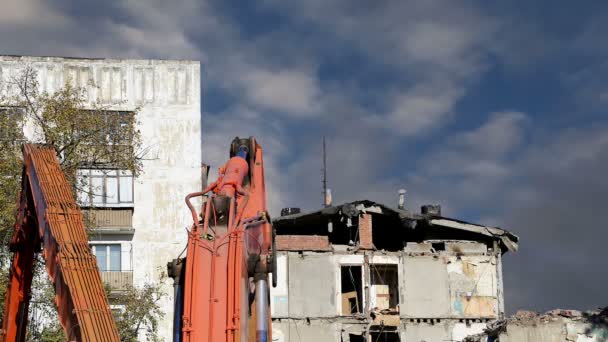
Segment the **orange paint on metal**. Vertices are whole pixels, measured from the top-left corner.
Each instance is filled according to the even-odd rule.
[[[35,250],[41,241],[47,271],[56,291],[55,298],[60,323],[64,329],[67,341],[106,342],[116,342],[120,340],[108,303],[95,257],[91,253],[81,211],[75,201],[69,184],[56,158],[55,150],[51,147],[26,144],[24,148],[24,162],[23,183],[19,214],[11,244],[14,255],[7,292],[1,341],[24,341],[26,328]]]
[[[249,278],[254,276],[248,272],[247,261],[250,257],[260,256],[261,274],[267,277],[268,271],[266,261],[271,251],[271,228],[266,210],[266,197],[261,146],[251,137],[248,141],[250,154],[246,159],[236,156],[231,158],[220,170],[220,175],[217,181],[202,192],[189,194],[186,199],[194,221],[189,236],[185,269],[182,326],[182,342],[218,342],[255,341],[255,328],[251,337],[249,326],[256,327],[249,300],[250,295]],[[190,202],[191,198],[204,195],[211,192],[212,194],[203,205],[203,224],[201,228],[197,213]],[[218,219],[214,199],[218,199],[218,203],[229,198],[229,207],[221,210],[227,210],[227,221],[222,224],[217,224]],[[271,341],[270,332],[267,341]]]

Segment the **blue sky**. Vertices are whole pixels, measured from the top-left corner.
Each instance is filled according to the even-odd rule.
[[[407,206],[414,211],[423,203],[442,203],[444,215],[504,227],[522,236],[521,252],[505,255],[506,300],[509,312],[521,308],[541,310],[562,307],[585,309],[607,304],[604,242],[608,239],[607,217],[608,119],[604,110],[608,102],[608,45],[604,42],[608,26],[608,4],[602,1],[579,3],[561,1],[513,2],[463,1],[278,1],[238,2],[205,0],[165,1],[70,1],[4,0],[0,20],[0,53],[65,56],[197,59],[203,62],[203,145],[205,160],[216,167],[225,160],[228,143],[234,135],[255,135],[265,148],[270,204],[274,213],[286,205],[312,209],[320,206],[321,137],[328,137],[329,181],[336,202],[366,198],[394,205],[399,187],[408,189]]]

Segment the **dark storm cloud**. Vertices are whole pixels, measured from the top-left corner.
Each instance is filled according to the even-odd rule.
[[[531,307],[542,311],[556,307],[586,309],[606,305],[608,298],[603,285],[608,282],[608,275],[606,271],[606,242],[608,238],[608,212],[606,208],[608,192],[606,177],[608,173],[608,127],[605,122],[599,127],[587,126],[556,133],[548,142],[532,147],[517,166],[519,182],[511,189],[505,188],[506,201],[502,221],[522,237],[521,251],[506,258],[505,265],[507,302],[510,310]]]

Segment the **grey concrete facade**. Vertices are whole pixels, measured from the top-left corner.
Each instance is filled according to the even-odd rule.
[[[9,97],[18,93],[11,81],[28,66],[37,71],[39,90],[51,93],[63,87],[69,79],[72,84],[83,88],[89,104],[99,103],[109,110],[122,111],[132,111],[139,107],[137,120],[146,152],[143,162],[143,173],[132,183],[133,191],[131,203],[105,206],[131,210],[132,216],[132,226],[97,232],[90,243],[99,247],[120,246],[120,266],[115,275],[128,274],[134,287],[150,283],[159,284],[166,295],[160,303],[164,316],[159,323],[159,335],[168,342],[172,339],[173,294],[172,281],[166,277],[166,263],[177,256],[187,242],[185,227],[190,225],[191,217],[183,202],[184,195],[201,189],[201,120],[200,65],[199,61],[91,59],[44,57],[0,56],[0,92]],[[32,139],[36,140],[36,127],[28,125],[25,133]]]
[[[317,246],[302,247],[305,243],[295,244],[294,239],[306,240],[308,232],[316,237],[326,231],[327,221],[336,217],[302,215],[278,220],[277,233],[288,235],[291,245],[278,245],[278,285],[271,293],[271,305],[273,321],[273,340],[278,341],[394,341],[423,342],[461,341],[467,336],[481,333],[488,323],[504,317],[503,291],[501,278],[500,261],[504,251],[498,240],[480,238],[478,242],[465,233],[459,241],[456,235],[445,232],[446,239],[441,239],[441,228],[427,240],[418,238],[425,236],[417,234],[416,241],[404,241],[402,249],[384,248],[382,239],[396,229],[386,217],[394,214],[393,209],[369,210],[373,205],[368,203],[366,212],[359,211],[356,215],[371,215],[374,243],[371,249],[362,248],[360,243],[352,240],[350,245],[341,245],[335,235],[340,226],[332,224],[332,232],[327,233],[331,250]],[[355,312],[345,311],[346,297],[355,298],[343,288],[354,288],[361,301],[361,308]],[[396,294],[396,300],[383,309],[377,306],[385,299]],[[389,270],[397,276],[396,287],[388,281]],[[343,281],[345,276],[362,285],[352,287]],[[344,267],[356,267],[358,272],[345,275]],[[384,282],[377,282],[379,273],[384,272]],[[352,226],[356,228],[357,219],[352,217]],[[300,220],[305,223],[301,229],[297,224]],[[417,229],[426,229],[421,221]],[[316,218],[321,228],[314,227]]]

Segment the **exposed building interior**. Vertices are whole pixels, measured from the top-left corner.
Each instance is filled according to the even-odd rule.
[[[466,336],[483,331],[487,323],[504,317],[504,304],[501,266],[503,254],[517,249],[518,237],[503,229],[474,224],[442,216],[440,206],[424,206],[418,214],[366,200],[325,207],[311,213],[302,213],[296,208],[285,209],[284,215],[274,220],[277,233],[278,267],[278,286],[271,294],[273,325],[277,341],[297,341],[304,340],[327,341],[421,341],[461,340]]]

